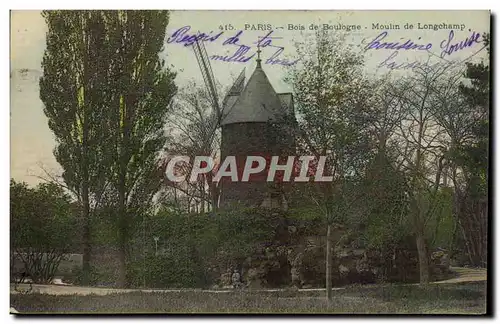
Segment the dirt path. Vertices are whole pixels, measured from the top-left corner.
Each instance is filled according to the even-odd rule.
[[[453,283],[466,282],[483,281],[487,281],[487,269],[483,268],[467,268],[455,267],[451,267],[451,270],[457,273],[458,275],[457,277],[441,281],[435,282],[439,284],[444,283]]]
[[[104,295],[116,293],[139,292],[171,292],[198,291],[204,293],[229,293],[234,291],[232,289],[220,290],[185,289],[123,289],[109,288],[87,287],[64,285],[44,285],[34,284],[32,292],[37,293],[55,295],[70,295],[74,294],[83,295],[88,295],[93,294],[100,295]],[[459,275],[457,277],[437,282],[434,284],[483,281],[487,280],[487,273],[486,269],[476,269],[452,267],[451,269]],[[29,289],[29,284],[20,284],[17,290],[25,291]],[[286,291],[285,289],[263,289],[257,291],[268,292]],[[324,291],[324,288],[316,288],[314,289],[299,289],[299,291]],[[19,293],[14,289],[14,285],[11,283],[11,293],[15,294]],[[334,288],[332,289],[337,290],[345,289],[341,287]]]

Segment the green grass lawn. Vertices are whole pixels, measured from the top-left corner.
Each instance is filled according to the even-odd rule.
[[[238,291],[218,294],[200,291],[178,292],[159,292],[151,293],[139,292],[116,294],[103,296],[93,295],[86,296],[72,295],[59,296],[35,294],[11,294],[11,305],[22,313],[71,313],[75,314],[88,313],[319,313],[342,314],[484,314],[486,310],[486,282],[432,285],[428,287],[410,286],[367,286],[351,287],[333,292],[333,300],[328,304],[320,291],[302,292],[295,291],[267,292]]]

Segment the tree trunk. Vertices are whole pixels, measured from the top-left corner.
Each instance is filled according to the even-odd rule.
[[[203,185],[201,188],[201,196],[200,207],[200,211],[201,213],[205,213],[205,193]]]
[[[329,302],[332,298],[332,288],[331,267],[331,224],[328,224],[327,228],[326,247],[326,297]]]
[[[423,233],[420,232],[416,234],[416,242],[418,254],[419,263],[420,283],[421,284],[428,284],[429,282],[429,258],[426,244],[425,239]]]
[[[124,213],[124,209],[120,208],[119,215],[119,241],[118,239],[119,247],[119,264],[117,286],[120,288],[126,288],[127,284],[127,252],[128,234],[126,221]]]
[[[85,285],[89,285],[91,276],[91,249],[90,226],[91,226],[90,217],[89,192],[88,187],[85,183],[83,186],[83,197],[82,201],[83,207],[82,215],[83,221],[82,235],[83,245],[83,252],[82,269],[83,273],[82,284]]]
[[[120,288],[126,288],[127,286],[127,274],[126,263],[127,259],[126,254],[127,256],[126,240],[123,235],[124,234],[120,233],[119,252],[119,264],[118,275],[117,286]]]
[[[128,235],[128,222],[126,210],[125,177],[125,173],[122,171],[120,175],[118,192],[119,191],[118,211],[119,233],[119,241],[118,239],[119,247],[119,260],[118,279],[117,283],[118,287],[123,288],[127,287],[127,246],[129,238]],[[124,170],[123,166],[121,170]]]
[[[127,287],[127,250],[129,238],[128,228],[127,201],[127,193],[126,181],[128,157],[128,125],[124,122],[123,133],[123,140],[120,144],[122,152],[120,157],[118,179],[118,207],[117,205],[118,213],[118,233],[119,255],[119,260],[118,279],[117,283],[118,287],[123,288]]]
[[[88,59],[87,53],[84,53],[83,58],[83,90],[83,118],[84,122],[82,125],[82,143],[81,154],[82,180],[81,184],[82,188],[83,220],[82,236],[83,244],[83,258],[82,262],[83,278],[83,285],[90,285],[91,267],[91,244],[90,229],[91,225],[90,214],[90,193],[89,158],[88,158],[90,150],[89,145],[90,129],[91,125],[89,125],[89,111],[91,108],[92,103],[90,94],[92,90],[89,76],[92,72]],[[86,49],[88,42],[88,30],[84,23],[82,38],[82,43]]]

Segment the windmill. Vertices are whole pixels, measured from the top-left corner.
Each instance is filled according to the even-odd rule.
[[[196,58],[209,96],[209,100],[212,107],[212,113],[215,114],[211,120],[212,122],[208,133],[210,138],[214,138],[216,132],[220,127],[222,121],[227,113],[227,105],[230,97],[233,96],[239,95],[243,88],[245,80],[245,70],[244,68],[224,98],[221,105],[211,64],[203,41],[197,40],[195,41],[192,46]],[[216,183],[213,183],[212,178],[212,174],[209,173],[204,175],[209,186],[209,191],[213,210],[217,209],[219,197],[219,189]]]
[[[243,89],[245,81],[245,67],[241,72],[225,96],[221,108],[219,98],[216,86],[216,84],[209,58],[203,42],[198,40],[193,43],[193,49],[205,84],[207,88],[213,110],[216,114],[218,123],[214,128],[217,129],[220,125],[223,117],[229,112],[225,111],[226,105],[230,96],[239,95]]]

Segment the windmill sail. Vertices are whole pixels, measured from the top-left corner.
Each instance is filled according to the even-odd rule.
[[[209,93],[212,105],[214,108],[218,116],[221,116],[222,113],[219,104],[219,100],[212,69],[210,63],[206,49],[203,42],[197,40],[193,45],[193,49],[201,71],[204,81]]]

